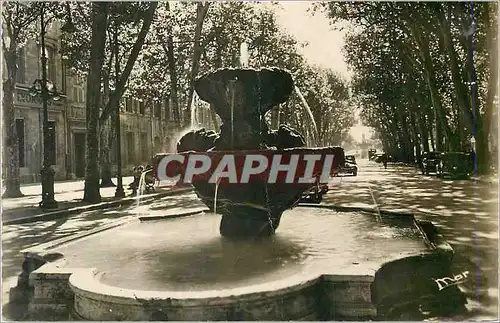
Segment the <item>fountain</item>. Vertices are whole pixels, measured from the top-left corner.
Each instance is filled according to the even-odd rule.
[[[269,130],[264,117],[269,110],[286,101],[296,88],[290,74],[277,68],[256,70],[252,69],[224,69],[205,75],[197,80],[195,87],[199,97],[212,105],[222,121],[220,134],[203,129],[193,130],[182,137],[178,144],[178,153],[192,153],[206,152],[214,164],[220,160],[224,154],[231,154],[235,156],[245,156],[257,153],[271,156],[280,154],[283,161],[295,154],[305,155],[311,153],[321,156],[324,161],[327,154],[333,157],[332,174],[344,161],[343,149],[336,147],[317,149],[306,149],[303,137],[289,126],[281,125],[277,131]],[[212,209],[214,197],[217,189],[218,207],[222,215],[220,231],[223,236],[242,237],[264,236],[273,234],[279,225],[282,213],[296,204],[306,190],[316,185],[316,181],[309,183],[279,183],[269,184],[266,178],[253,179],[249,184],[230,183],[223,181],[219,184],[208,182],[208,175],[191,182],[201,200]],[[316,167],[313,177],[319,177],[320,168]],[[179,171],[184,175],[186,171],[186,162]],[[159,154],[155,160],[161,160],[165,155]]]
[[[273,157],[279,155],[290,162],[292,155],[316,154],[320,156],[319,166],[312,169],[310,175],[313,181],[286,183],[286,176],[278,176],[275,182],[269,182],[269,173],[254,177],[246,184],[235,183],[212,168],[191,178],[197,196],[168,197],[152,202],[138,219],[135,213],[118,223],[23,251],[25,259],[17,288],[28,298],[30,319],[61,320],[153,320],[323,320],[402,319],[400,315],[425,311],[442,301],[462,304],[455,282],[463,276],[453,276],[450,267],[453,251],[430,222],[416,220],[412,214],[402,214],[378,209],[349,208],[323,204],[297,204],[304,191],[315,185],[318,178],[324,176],[324,165],[328,165],[326,175],[333,175],[344,160],[343,151],[340,147],[305,149],[303,136],[284,124],[275,131],[269,130],[263,117],[266,112],[287,99],[294,89],[293,79],[287,72],[277,69],[224,69],[199,78],[195,85],[200,99],[210,103],[222,120],[221,131],[192,130],[179,140],[178,151],[180,156],[204,156],[217,165],[225,155],[232,155],[239,170],[246,156],[257,154]],[[170,163],[166,173],[185,177],[189,167],[186,163]],[[160,154],[155,159],[157,166],[168,154]],[[305,171],[302,159],[297,169]],[[417,314],[410,314],[410,319],[421,319]],[[327,156],[335,156],[329,165]]]

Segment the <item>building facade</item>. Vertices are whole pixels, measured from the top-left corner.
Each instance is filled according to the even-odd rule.
[[[59,100],[51,98],[48,103],[49,135],[52,154],[51,161],[56,172],[56,180],[83,178],[85,173],[86,129],[85,111],[86,87],[85,79],[71,74],[68,64],[59,53],[60,45],[60,27],[57,21],[49,26],[45,39],[46,47],[48,81],[55,85],[56,92],[60,93]],[[34,81],[41,78],[40,43],[35,39],[27,42],[22,51],[18,66],[17,82],[14,97],[15,113],[17,134],[19,139],[20,175],[22,183],[39,182],[43,158],[43,113],[41,96],[30,91]],[[168,101],[164,100],[150,106],[133,98],[124,98],[121,107],[120,117],[121,123],[122,163],[124,174],[132,170],[134,165],[147,162],[154,153],[175,150],[176,137],[180,132],[171,120]],[[112,162],[116,163],[115,144],[112,143]],[[4,64],[4,79],[7,72]],[[116,171],[115,165],[112,170]]]

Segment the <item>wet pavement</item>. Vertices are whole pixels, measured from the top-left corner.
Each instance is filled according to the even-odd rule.
[[[496,184],[463,180],[446,180],[421,175],[417,169],[398,165],[389,165],[387,170],[378,164],[360,159],[358,176],[336,179],[331,185],[331,189],[323,202],[349,206],[372,206],[376,203],[380,208],[391,210],[397,209],[412,210],[420,218],[432,221],[438,228],[455,250],[454,265],[457,273],[467,270],[474,276],[459,286],[467,296],[469,313],[463,317],[454,317],[453,320],[472,319],[498,319],[498,312],[498,188]],[[112,223],[127,216],[131,218],[146,215],[149,206],[154,210],[169,209],[183,209],[203,206],[192,193],[179,196],[164,197],[152,205],[138,207],[134,205],[115,209],[91,211],[57,220],[4,226],[2,234],[3,254],[3,297],[4,303],[9,286],[13,283],[21,269],[22,257],[19,253],[23,249],[60,238],[73,235]]]

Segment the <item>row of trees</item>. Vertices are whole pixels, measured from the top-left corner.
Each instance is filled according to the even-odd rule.
[[[350,22],[353,26],[346,37],[345,56],[354,73],[352,85],[354,99],[361,108],[361,117],[364,123],[377,131],[386,151],[404,161],[418,161],[422,150],[457,151],[470,149],[471,138],[475,137],[478,171],[485,172],[488,168],[488,142],[497,135],[491,132],[492,114],[498,102],[498,69],[497,4],[492,2],[473,3],[427,2],[356,3],[338,2],[323,5],[333,24]]]
[[[275,128],[280,123],[288,123],[306,135],[310,145],[338,145],[353,123],[353,116],[349,106],[350,101],[347,83],[332,71],[309,65],[300,52],[301,44],[281,29],[277,22],[273,6],[243,2],[218,3],[202,2],[124,2],[120,3],[98,2],[91,3],[69,2],[66,7],[51,3],[31,3],[23,4],[8,2],[4,8],[3,23],[12,26],[12,20],[7,21],[6,17],[16,17],[18,31],[35,24],[40,5],[44,5],[54,19],[63,18],[69,11],[77,30],[62,37],[61,51],[66,58],[73,73],[85,76],[87,80],[86,114],[87,122],[87,151],[84,201],[100,202],[99,178],[104,185],[111,183],[109,152],[116,136],[114,129],[114,116],[123,96],[132,96],[142,100],[149,107],[169,97],[173,121],[179,129],[185,128],[191,124],[191,106],[194,94],[193,83],[197,76],[218,68],[240,66],[240,50],[242,42],[248,44],[249,67],[275,66],[287,69],[293,74],[297,85],[310,107],[312,114],[307,112],[299,96],[295,95],[289,101],[268,115],[271,126]],[[6,188],[19,191],[19,173],[16,161],[17,147],[7,151],[8,168]],[[20,35],[8,38],[17,40],[10,51],[4,47],[4,56],[11,55],[14,62],[28,35]],[[15,63],[13,63],[4,85],[15,82]],[[13,87],[11,92],[4,92],[4,107],[6,95],[13,114]],[[12,146],[18,144],[13,127],[7,136]],[[4,119],[5,123],[14,126],[14,114]],[[218,128],[218,118],[212,113],[212,128]],[[20,16],[20,9],[26,11]]]

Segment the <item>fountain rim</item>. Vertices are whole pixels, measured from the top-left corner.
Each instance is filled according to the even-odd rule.
[[[280,296],[285,293],[303,289],[316,284],[322,280],[324,276],[332,277],[333,280],[342,280],[349,279],[359,281],[367,281],[372,282],[375,277],[375,269],[372,273],[366,272],[362,272],[358,275],[352,274],[352,270],[346,270],[346,274],[321,274],[317,273],[301,274],[296,274],[280,280],[272,281],[272,284],[264,283],[235,288],[221,289],[215,289],[199,291],[189,291],[147,290],[131,289],[108,285],[100,281],[98,276],[104,274],[95,268],[83,268],[70,275],[69,282],[70,287],[75,294],[83,294],[93,298],[112,297],[127,303],[127,300],[134,302],[138,299],[168,299],[172,301],[185,302],[190,302],[197,303],[204,300],[219,304],[228,303],[241,300],[245,298],[249,299],[267,297]],[[238,300],[232,298],[238,296]]]
[[[427,222],[414,219],[415,223],[430,243],[427,251],[418,253],[412,252],[406,252],[395,255],[375,267],[352,267],[338,268],[333,272],[326,273],[314,272],[294,274],[285,278],[265,283],[256,284],[242,287],[196,291],[141,290],[108,285],[99,280],[99,276],[105,274],[94,268],[74,268],[69,278],[69,286],[74,293],[90,299],[105,299],[116,304],[126,304],[137,305],[138,300],[168,300],[172,305],[193,306],[203,305],[207,303],[211,305],[222,305],[247,300],[255,300],[272,297],[282,297],[288,293],[301,290],[325,281],[336,282],[372,283],[378,271],[388,264],[404,261],[411,258],[429,257],[433,260],[436,253],[442,257],[449,259],[453,252],[451,247],[440,234],[431,240],[427,233],[420,228],[420,222]],[[57,263],[61,263],[67,259],[63,258],[58,261],[41,267],[48,269],[52,266],[58,267]],[[362,211],[375,213],[372,209],[358,208]],[[384,211],[384,215],[396,215],[396,212]],[[352,208],[342,207],[338,210],[347,210]],[[412,216],[412,214],[398,214],[405,216]],[[69,266],[68,271],[72,270]]]
[[[110,297],[124,303],[134,302],[138,299],[160,299],[182,302],[192,302],[193,307],[201,301],[208,301],[212,304],[222,304],[247,298],[251,299],[265,297],[281,296],[285,293],[303,289],[325,280],[332,281],[373,282],[378,271],[386,265],[392,263],[415,257],[432,257],[436,252],[447,259],[454,251],[440,234],[433,239],[419,226],[422,221],[415,219],[413,213],[394,212],[381,210],[381,214],[388,216],[398,216],[413,217],[414,223],[424,236],[429,250],[420,253],[406,252],[390,257],[376,268],[368,267],[354,267],[338,268],[333,272],[312,272],[295,274],[285,278],[265,283],[256,284],[242,287],[196,291],[143,290],[126,288],[105,284],[99,280],[99,275],[105,274],[94,268],[83,268],[74,272],[69,278],[70,288],[76,293],[84,294],[91,298]],[[376,213],[375,209],[352,207],[339,207],[331,205],[317,206],[323,208],[336,209],[341,212],[354,210],[363,212]],[[304,205],[304,207],[314,207],[314,205]]]

